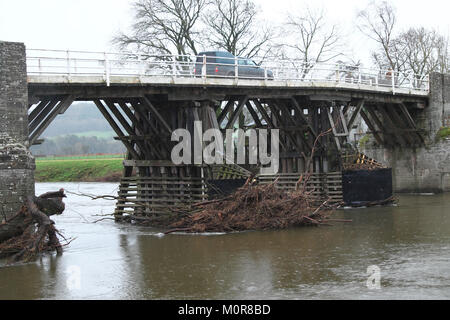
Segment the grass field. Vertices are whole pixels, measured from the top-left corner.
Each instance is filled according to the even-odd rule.
[[[37,156],[36,161],[59,160],[75,160],[96,159],[123,159],[125,155],[121,154],[97,154],[95,155],[82,155],[62,156],[52,156],[38,157]]]
[[[124,158],[113,158],[108,158],[77,158],[65,157],[62,159],[58,157],[58,160],[50,160],[46,158],[42,159],[36,159],[36,163],[35,180],[41,182],[59,182],[82,181],[119,181],[122,174],[123,166],[122,162]]]

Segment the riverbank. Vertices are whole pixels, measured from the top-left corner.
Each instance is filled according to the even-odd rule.
[[[35,180],[38,182],[119,182],[123,169],[122,158],[75,158],[65,157],[67,158],[55,159],[36,159],[36,163]]]

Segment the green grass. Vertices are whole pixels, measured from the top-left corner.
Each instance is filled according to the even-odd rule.
[[[124,159],[124,155],[122,154],[100,154],[98,155],[89,155],[69,156],[55,156],[37,157],[36,160],[37,161],[60,160],[75,160],[96,159]]]
[[[43,182],[59,182],[82,181],[116,181],[121,176],[123,168],[123,158],[119,158],[115,159],[80,159],[58,160],[36,160],[36,168],[35,175],[36,181]]]

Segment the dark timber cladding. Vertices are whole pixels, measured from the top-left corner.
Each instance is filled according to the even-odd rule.
[[[306,172],[311,172],[310,190],[338,201],[342,201],[342,167],[340,154],[349,148],[349,133],[358,117],[362,117],[368,128],[368,133],[381,145],[394,148],[424,144],[423,132],[414,120],[427,105],[427,97],[358,90],[329,88],[261,87],[248,87],[209,85],[200,86],[178,85],[118,85],[45,84],[29,84],[29,102],[37,105],[29,115],[30,141],[34,142],[57,114],[63,113],[73,101],[82,100],[93,101],[127,149],[128,153],[121,182],[116,213],[117,219],[130,215],[136,218],[170,213],[173,207],[206,199],[209,189],[214,188],[209,180],[228,178],[242,179],[250,175],[251,167],[235,165],[176,165],[171,162],[171,149],[177,142],[170,141],[173,130],[180,128],[188,129],[194,138],[194,121],[199,120],[203,122],[203,130],[218,128],[224,131],[229,127],[280,129],[280,167],[279,186],[288,189],[294,187],[300,175]],[[274,180],[274,176],[262,176],[257,179],[262,183]],[[243,121],[242,116],[244,112],[251,121]]]

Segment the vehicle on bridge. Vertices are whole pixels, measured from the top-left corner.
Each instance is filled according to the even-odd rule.
[[[227,78],[264,79],[274,80],[273,72],[260,66],[254,61],[248,58],[241,57],[237,57],[230,53],[225,51],[211,51],[207,52],[200,52],[197,56],[194,71],[195,76],[202,76]]]

